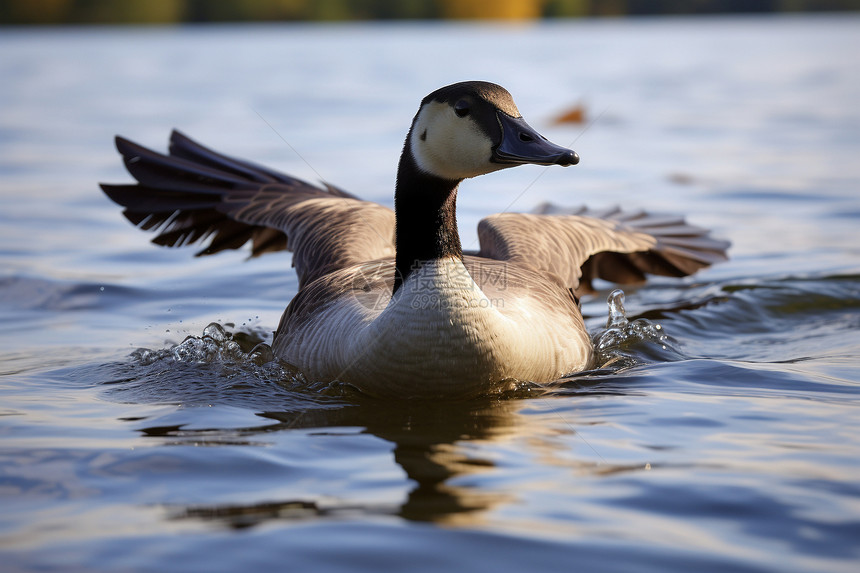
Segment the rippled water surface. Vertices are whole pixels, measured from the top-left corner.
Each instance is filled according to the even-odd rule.
[[[523,27],[458,25],[236,26],[197,28],[3,30],[0,34],[0,312],[0,549],[4,570],[42,570],[549,571],[855,571],[860,559],[860,162],[860,18],[840,17],[575,22]],[[323,179],[390,205],[397,156],[420,97],[442,85],[465,79],[489,79],[509,88],[528,122],[561,144],[571,143],[583,160],[571,169],[518,168],[467,182],[460,191],[459,216],[464,248],[475,248],[477,220],[499,210],[530,210],[542,202],[678,212],[733,242],[730,261],[686,280],[660,279],[626,290],[627,315],[660,326],[658,335],[607,344],[606,367],[540,391],[528,388],[507,397],[461,402],[392,402],[369,399],[339,387],[319,388],[248,350],[269,336],[297,285],[286,254],[246,261],[246,251],[194,259],[193,249],[161,250],[128,224],[96,183],[129,181],[111,144],[116,132],[162,150],[173,126],[218,149],[313,180]],[[595,333],[606,324],[608,284],[583,304]],[[586,124],[554,124],[554,118],[578,103],[586,108]]]

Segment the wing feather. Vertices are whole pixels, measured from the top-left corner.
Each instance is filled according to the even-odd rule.
[[[526,214],[507,213],[490,216],[479,223],[480,256],[529,264],[539,270],[557,274],[566,285],[581,292],[590,292],[592,280],[598,278],[622,284],[640,282],[649,274],[669,276],[685,276],[712,264],[725,260],[729,243],[712,238],[708,230],[689,224],[681,217],[670,215],[652,215],[643,211],[625,212],[617,208],[590,210],[584,207],[563,210],[549,206],[540,206],[536,213]]]
[[[293,262],[302,285],[328,271],[364,261],[394,255],[394,212],[378,204],[364,201],[332,185],[318,187],[284,174],[215,152],[174,130],[171,136],[169,155],[158,153],[120,137],[115,141],[130,174],[139,182],[135,185],[100,185],[108,197],[125,208],[124,215],[141,229],[160,233],[152,240],[157,244],[174,247],[208,242],[197,255],[207,255],[230,249],[237,249],[251,241],[251,256],[287,249],[294,253]]]

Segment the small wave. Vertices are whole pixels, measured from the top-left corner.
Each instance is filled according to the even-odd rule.
[[[860,323],[860,277],[856,274],[736,280],[711,286],[710,298],[694,306],[648,310],[648,318],[658,317],[673,334],[684,341],[684,352],[687,356],[760,363],[780,363],[837,356],[856,356]]]

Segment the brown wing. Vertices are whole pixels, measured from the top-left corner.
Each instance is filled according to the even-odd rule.
[[[653,215],[642,212],[626,213],[617,208],[604,211],[597,211],[580,208],[567,211],[563,214],[545,214],[554,208],[543,208],[541,214],[523,214],[509,213],[493,215],[479,222],[480,256],[529,264],[540,270],[556,274],[571,288],[584,292],[591,291],[591,282],[595,277],[623,284],[643,281],[646,274],[670,276],[684,276],[727,258],[725,252],[730,243],[710,238],[708,230],[687,224],[682,217]]]
[[[179,246],[209,241],[199,255],[209,255],[228,249],[237,249],[251,240],[253,256],[286,249],[294,253],[293,262],[302,285],[328,271],[372,259],[394,255],[394,212],[380,205],[362,200],[333,186],[317,187],[300,180],[251,163],[221,155],[200,145],[175,130],[171,136],[169,155],[159,154],[118,136],[115,142],[129,172],[139,183],[135,185],[100,185],[113,201],[125,207],[124,216],[144,230],[160,232],[152,242],[167,246]]]

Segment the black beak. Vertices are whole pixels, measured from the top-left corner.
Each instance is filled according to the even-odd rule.
[[[557,145],[551,142],[527,124],[523,117],[515,118],[502,112],[498,112],[497,116],[502,129],[502,139],[500,143],[494,150],[492,156],[492,161],[497,163],[511,165],[527,164],[568,166],[575,165],[579,162],[579,156],[572,150]]]

